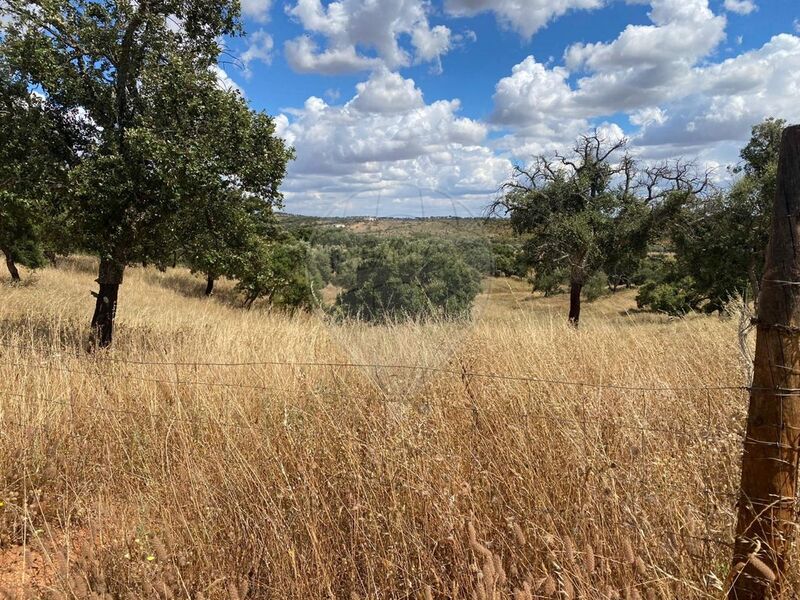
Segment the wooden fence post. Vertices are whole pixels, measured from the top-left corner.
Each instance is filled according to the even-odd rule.
[[[792,126],[783,131],[771,230],[759,302],[753,385],[751,390],[743,457],[736,535],[728,600],[760,600],[780,597],[782,579],[787,567],[787,560],[795,535],[796,525],[794,521],[797,491],[798,451],[800,447],[800,126]]]

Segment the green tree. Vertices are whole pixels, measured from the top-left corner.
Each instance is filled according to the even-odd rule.
[[[80,122],[71,114],[63,114],[46,99],[30,91],[30,82],[20,71],[11,68],[0,54],[0,184],[0,248],[13,281],[20,281],[17,263],[33,268],[42,266],[45,254],[50,250],[61,249],[67,244],[66,224],[58,220],[61,199],[66,189],[68,171],[76,163],[82,140]]]
[[[290,153],[274,135],[274,125],[269,117],[252,113],[239,94],[221,89],[213,71],[219,57],[221,36],[239,34],[239,3],[234,0],[52,0],[32,4],[25,0],[1,0],[3,11],[14,19],[6,33],[4,52],[51,100],[66,109],[80,109],[95,126],[95,146],[72,172],[72,209],[81,227],[85,247],[100,256],[99,287],[92,324],[101,347],[111,344],[119,288],[126,265],[140,262],[161,265],[171,262],[178,243],[180,216],[211,199],[231,198],[238,194],[257,196],[267,207],[280,198],[277,189]]]
[[[343,315],[371,322],[382,322],[410,318],[439,318],[452,319],[468,317],[474,300],[480,289],[480,273],[463,260],[451,245],[433,242],[392,239],[366,251],[357,268],[354,285],[337,298],[337,306]]]
[[[773,201],[775,193],[780,136],[786,122],[776,119],[768,119],[752,128],[752,137],[740,153],[743,162],[732,170],[739,177],[727,191],[687,204],[672,223],[672,238],[677,256],[677,270],[691,285],[691,296],[701,300],[702,308],[707,311],[721,311],[732,296],[752,297],[757,304],[760,280],[762,275]]]
[[[656,223],[661,222],[685,199],[702,191],[708,186],[708,177],[697,176],[692,165],[678,162],[673,165],[660,164],[640,170],[626,151],[626,139],[608,141],[596,132],[580,137],[569,155],[539,156],[530,168],[517,167],[515,177],[505,185],[505,194],[492,208],[506,211],[516,232],[526,237],[525,254],[538,279],[551,282],[562,273],[567,273],[570,289],[569,323],[577,326],[580,317],[582,289],[592,275],[608,265],[620,246],[625,246],[628,257],[645,257],[649,239]]]
[[[492,250],[494,266],[494,275],[509,277],[514,276],[523,278],[526,274],[527,268],[524,262],[523,257],[522,249],[520,245],[511,243],[494,241],[491,246]]]
[[[307,263],[309,255],[309,247],[303,242],[282,238],[284,239],[266,241],[258,238],[243,259],[241,269],[236,275],[238,282],[236,289],[244,298],[245,306],[249,309],[257,300],[264,298],[273,306],[289,310],[308,309],[315,304],[309,271],[301,267]]]

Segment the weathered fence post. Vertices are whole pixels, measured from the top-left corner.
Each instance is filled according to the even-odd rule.
[[[729,600],[760,600],[780,597],[782,579],[787,567],[787,558],[795,536],[795,513],[800,432],[800,125],[784,130],[781,145],[776,196],[774,201],[772,224],[759,302],[753,385],[751,392],[742,462],[741,484]]]

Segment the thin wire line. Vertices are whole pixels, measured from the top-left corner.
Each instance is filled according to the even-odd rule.
[[[93,359],[76,356],[78,360],[105,362],[139,366],[192,367],[242,367],[265,366],[282,366],[303,368],[312,367],[326,368],[415,370],[432,373],[448,374],[460,377],[467,376],[477,378],[510,381],[520,381],[555,385],[626,391],[670,392],[677,391],[750,391],[755,388],[740,385],[714,386],[639,386],[620,384],[607,384],[546,378],[529,375],[517,375],[464,371],[449,368],[407,364],[368,363],[321,361],[282,361],[278,360],[241,362],[157,361],[141,361],[98,356],[94,355]],[[17,349],[36,351],[34,347],[17,346],[0,342],[0,346],[13,347]],[[49,358],[61,358],[51,354]]]

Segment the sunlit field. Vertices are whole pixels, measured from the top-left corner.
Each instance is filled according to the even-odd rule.
[[[210,300],[202,296],[204,282],[182,270],[129,269],[121,289],[117,332],[112,350],[85,353],[96,267],[90,259],[72,258],[51,269],[23,273],[24,285],[11,286],[3,273],[0,290],[0,598],[226,598],[366,599],[719,598],[726,584],[746,397],[735,319],[695,316],[680,320],[635,311],[634,292],[622,292],[585,306],[579,331],[566,326],[566,297],[532,298],[523,282],[501,279],[486,281],[471,323],[367,325],[329,323],[320,315],[270,313],[264,306],[244,311],[224,281]]]

